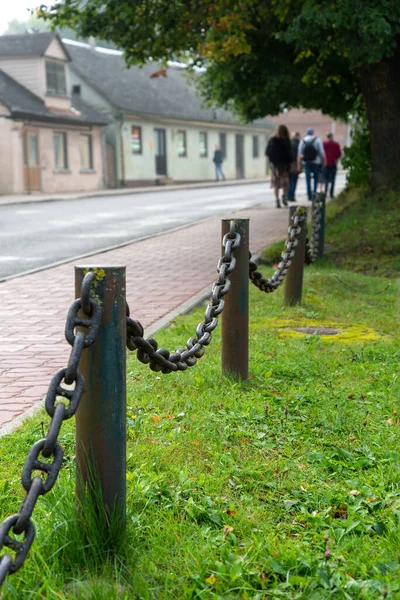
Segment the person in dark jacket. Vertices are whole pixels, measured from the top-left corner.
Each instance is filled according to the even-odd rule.
[[[218,145],[216,145],[215,148],[214,156],[213,157],[213,161],[215,165],[216,180],[218,183],[219,179],[220,175],[224,181],[226,179],[224,174],[222,170],[223,155],[222,151]]]
[[[269,139],[265,153],[272,165],[272,172],[271,183],[274,188],[276,203],[277,208],[281,208],[279,196],[279,189],[282,189],[282,202],[287,207],[287,195],[289,183],[289,176],[291,165],[293,161],[292,151],[288,129],[285,125],[279,125],[276,130],[273,136]]]
[[[301,138],[300,133],[296,132],[293,136],[291,142],[292,151],[293,159],[291,166],[289,177],[288,200],[294,203],[295,199],[295,194],[298,178],[300,173],[297,162],[298,150]]]

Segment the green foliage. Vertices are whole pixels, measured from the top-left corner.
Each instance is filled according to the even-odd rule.
[[[127,464],[128,528],[121,547],[110,557],[101,545],[93,507],[89,507],[83,522],[77,520],[74,503],[74,424],[67,420],[63,425],[61,439],[67,457],[59,480],[51,492],[39,499],[33,517],[39,533],[23,568],[8,579],[2,600],[156,600],[160,599],[259,600],[266,598],[343,600],[397,598],[400,592],[400,531],[398,378],[399,336],[393,325],[397,317],[397,290],[381,279],[314,265],[305,272],[303,306],[294,308],[282,307],[282,290],[266,295],[251,287],[250,352],[250,379],[244,383],[220,376],[220,336],[218,327],[203,359],[191,370],[166,376],[155,374],[130,355],[127,368],[128,416]],[[0,439],[0,515],[14,514],[23,496],[19,476],[29,446],[43,434],[42,414],[26,422],[18,432]],[[349,324],[376,329],[377,337],[372,343],[355,339],[345,344],[317,334],[292,339],[281,336],[298,323],[324,324],[327,320],[339,329]],[[205,313],[203,308],[177,320],[156,336],[162,346],[173,349],[183,345]]]
[[[147,0],[143,3],[124,0],[71,0],[49,8],[43,5],[40,13],[54,26],[68,26],[74,28],[80,37],[96,36],[113,42],[124,51],[128,63],[191,57],[193,64],[204,64],[209,68],[204,77],[203,90],[210,101],[225,105],[230,102],[243,117],[250,119],[280,112],[283,106],[298,106],[321,109],[332,116],[346,118],[360,93],[358,70],[364,63],[376,63],[393,53],[400,30],[400,4],[395,0],[339,0],[335,2],[316,0],[243,0],[239,2],[232,0],[220,3],[203,0]]]
[[[352,145],[344,148],[344,154],[341,161],[343,168],[347,170],[348,176],[348,184],[366,188],[370,184],[371,172],[371,156],[370,137],[367,123],[365,118],[353,124],[352,137]]]
[[[338,267],[364,273],[373,274],[387,277],[398,278],[400,273],[400,200],[397,192],[389,192],[372,194],[363,188],[352,188],[327,205],[327,227],[325,239],[328,248],[325,254],[324,262]]]

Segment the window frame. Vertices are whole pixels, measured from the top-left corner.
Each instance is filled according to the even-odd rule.
[[[68,149],[68,145],[67,132],[55,131],[53,134],[53,146],[54,160],[55,172],[65,172],[69,170]],[[64,159],[64,166],[62,167],[57,166],[56,162],[55,141],[56,136],[61,136],[62,140],[62,144]]]
[[[200,158],[207,158],[208,156],[208,132],[204,131],[200,131],[199,134],[199,146],[200,144],[199,154]],[[205,151],[203,154],[202,149],[202,136],[204,136],[204,147]]]
[[[253,135],[252,138],[252,157],[255,158],[259,158],[260,156],[260,149],[259,136],[257,135]]]
[[[45,63],[46,85],[46,94],[48,95],[62,97],[68,97],[67,90],[67,79],[65,65],[64,63],[53,60],[47,60],[46,58]],[[57,75],[57,69],[55,69],[55,72],[51,73],[48,72],[48,67],[53,67],[55,66],[58,68],[62,68],[63,74],[63,90],[59,92],[58,85],[59,81],[58,74],[61,72],[60,69]],[[57,81],[57,89],[49,89],[49,75],[56,77]]]
[[[183,158],[187,157],[187,134],[186,130],[178,130],[177,133],[177,139],[179,144],[179,138],[180,134],[183,134],[183,145],[184,149],[182,153],[181,153],[179,149],[179,145],[177,145],[178,157]]]
[[[82,153],[81,156],[81,171],[93,171],[94,169],[93,154],[93,138],[92,134],[88,133],[81,133],[80,136],[80,140],[81,142],[82,138],[87,138],[89,146],[89,166],[84,166],[82,163]]]
[[[142,155],[143,153],[143,149],[142,130],[142,126],[135,125],[131,125],[131,150],[132,154],[137,155]],[[137,129],[139,133],[139,143],[140,147],[139,150],[134,150],[133,147],[133,129]]]

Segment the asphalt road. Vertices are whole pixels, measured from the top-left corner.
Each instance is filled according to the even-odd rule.
[[[0,279],[100,250],[108,247],[165,231],[215,215],[228,216],[232,212],[263,203],[274,206],[273,193],[268,183],[221,187],[215,186],[207,188],[97,197],[93,198],[0,206]],[[339,175],[337,182],[338,191],[343,185],[345,176]],[[304,179],[299,182],[299,194],[304,193]]]

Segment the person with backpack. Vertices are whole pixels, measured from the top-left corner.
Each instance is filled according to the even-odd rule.
[[[285,206],[288,206],[287,195],[289,184],[289,176],[291,165],[293,159],[289,131],[285,125],[279,125],[276,130],[273,136],[269,139],[265,153],[269,160],[272,166],[272,172],[271,183],[274,188],[277,209],[281,207],[279,196],[279,189],[282,189],[282,201]]]
[[[318,183],[321,183],[322,174],[322,170],[326,163],[325,151],[321,139],[314,135],[314,128],[308,128],[306,134],[306,135],[300,143],[298,153],[298,168],[300,169],[303,162],[306,179],[307,192],[308,200],[311,201],[313,196],[317,192]],[[313,185],[311,185],[311,180],[313,177]]]

